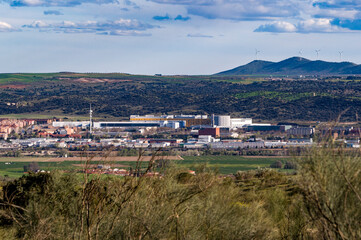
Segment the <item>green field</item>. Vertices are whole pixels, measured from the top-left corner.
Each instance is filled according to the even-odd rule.
[[[37,114],[33,113],[35,114],[10,114],[0,115],[0,118],[19,119],[51,119],[55,117],[56,118],[66,119],[73,120],[89,120],[89,116],[74,116],[56,115],[58,114],[51,115],[41,114]],[[94,119],[96,119],[95,117]]]
[[[292,158],[257,157],[227,156],[183,156],[184,160],[175,160],[174,162],[180,166],[195,170],[201,164],[207,164],[208,167],[217,171],[222,174],[228,174],[235,173],[238,171],[243,171],[261,168],[268,168],[270,164],[278,160],[284,163]],[[6,175],[13,178],[20,177],[24,174],[24,166],[29,164],[32,161],[27,158],[1,158],[0,167],[0,176],[4,176]],[[34,158],[34,162],[38,163],[41,170],[49,171],[58,170],[72,170],[74,171],[81,168],[80,166],[74,166],[74,164],[81,164],[84,162],[78,161],[69,161],[51,162],[37,161],[38,158]],[[136,162],[132,161],[117,161],[110,164],[118,164],[125,165],[121,167],[116,168],[123,168],[127,169],[131,167],[135,168]],[[147,166],[147,162],[143,162],[141,166],[145,167]],[[91,164],[104,164],[104,162],[98,162],[98,161]],[[12,164],[4,164],[9,161]]]
[[[5,162],[0,162],[0,176],[4,176],[6,175],[9,177],[14,178],[21,177],[24,173],[24,166],[29,164],[31,162],[26,162],[18,161],[15,159],[12,161],[8,161],[12,163],[10,164],[5,164]],[[43,170],[48,171],[61,170],[74,171],[81,169],[81,167],[79,166],[74,166],[74,164],[83,164],[83,162],[79,161],[74,161],[52,162],[38,162],[34,158],[34,162],[38,163],[40,169]],[[135,166],[135,162],[117,162],[114,164],[120,164],[130,166]],[[94,162],[93,164],[98,164]]]
[[[269,168],[270,164],[278,160],[284,163],[289,160],[291,160],[291,157],[284,158],[272,157],[254,157],[232,156],[184,156],[184,161],[178,161],[180,165],[187,167],[194,170],[197,164],[202,164],[207,163],[207,166],[211,168],[219,171],[220,173],[225,174],[235,173],[238,171],[245,171],[260,168]]]
[[[0,162],[0,176],[6,176],[13,178],[21,177],[24,173],[24,166],[29,164],[29,162],[25,162],[17,161],[14,157],[14,161],[8,161],[12,163],[9,165],[4,162]],[[57,169],[66,170],[74,169],[76,168],[72,166],[72,164],[81,163],[79,162],[71,162],[69,165],[69,162],[38,162],[40,169],[44,170],[49,171]]]
[[[59,75],[56,73],[35,73],[37,74],[31,73],[21,73],[11,74],[3,73],[5,74],[0,74],[0,84],[19,83],[27,83],[38,82],[43,80],[52,78],[53,77]]]

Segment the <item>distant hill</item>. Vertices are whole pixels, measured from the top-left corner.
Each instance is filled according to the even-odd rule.
[[[361,74],[361,66],[350,62],[328,62],[319,60],[315,61],[300,57],[292,57],[279,62],[274,62],[258,60],[253,61],[245,65],[237,67],[236,68],[218,73],[215,75],[266,75],[332,75],[355,74]]]

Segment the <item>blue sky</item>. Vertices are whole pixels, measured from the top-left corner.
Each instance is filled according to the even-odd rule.
[[[320,50],[318,59],[330,61],[350,61],[361,64],[361,49],[360,45],[361,31],[361,0],[172,0],[0,0],[0,72],[50,72],[65,71],[88,72],[121,72],[137,74],[210,74],[225,70],[250,62],[256,58],[256,49],[259,51],[257,58],[272,61],[277,61],[296,55],[311,59],[317,59],[316,50]]]

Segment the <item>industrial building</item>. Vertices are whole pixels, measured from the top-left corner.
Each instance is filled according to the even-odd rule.
[[[178,122],[181,128],[184,127],[189,127],[197,125],[210,125],[211,123],[211,119],[206,115],[160,115],[162,116],[148,115],[143,116],[137,115],[131,115],[130,117],[130,121],[133,122],[160,122],[164,121],[171,122]]]
[[[253,124],[252,119],[253,118],[231,118],[230,116],[226,115],[212,115],[212,124],[214,127],[227,128],[240,128],[251,125]]]
[[[253,124],[252,119],[253,118],[231,118],[231,127],[234,128],[241,128],[246,126],[251,125]]]
[[[236,149],[241,148],[239,149],[250,148],[264,148],[265,146],[265,145],[264,141],[258,141],[254,142],[219,142],[211,143],[208,145],[212,148],[217,149]]]
[[[247,131],[285,131],[291,128],[293,126],[289,125],[273,125],[269,126],[263,125],[252,125],[254,126],[249,126],[247,127]]]
[[[226,115],[220,116],[222,115],[212,115],[212,125],[218,127],[229,127],[227,128],[231,127],[231,117]]]
[[[199,136],[208,136],[208,135],[213,137],[216,138],[220,137],[221,135],[220,130],[221,129],[217,127],[215,128],[204,128],[199,130],[198,133]]]
[[[89,127],[90,123],[90,121],[56,121],[52,122],[53,127],[79,127],[84,128]]]
[[[171,123],[174,122],[178,122],[181,129],[183,127],[202,126],[203,129],[206,126],[210,126],[224,128],[240,128],[248,126],[253,124],[252,118],[232,118],[228,115],[212,115],[210,118],[206,115],[160,115],[162,116],[148,115],[143,116],[135,115],[130,115],[130,122],[160,122],[167,121]]]
[[[152,127],[167,127],[171,128],[176,129],[183,127],[183,124],[179,122],[169,121],[164,121],[144,122],[139,122],[135,121],[137,122],[94,122],[93,124],[93,128],[133,128]]]
[[[252,125],[252,118],[236,118],[232,119],[230,116],[222,115],[212,115],[212,118],[210,118],[206,115],[160,115],[162,116],[148,115],[143,116],[137,115],[130,115],[130,122],[103,122],[81,121],[66,121],[68,122],[59,121],[53,122],[53,127],[72,127],[89,128],[89,127],[98,129],[103,128],[115,128],[158,127],[167,127],[175,129],[182,128],[196,127],[203,128],[208,128],[212,126],[222,128],[239,128],[247,126]]]
[[[145,127],[160,127],[160,123],[144,122],[94,122],[93,125],[94,128],[128,128]]]
[[[295,128],[292,128],[287,130],[287,134],[289,135],[300,136],[309,136],[315,133],[315,128],[309,127],[299,127]]]

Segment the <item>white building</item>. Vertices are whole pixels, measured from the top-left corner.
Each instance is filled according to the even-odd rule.
[[[134,128],[151,127],[160,127],[160,123],[144,122],[95,122],[94,121],[93,126],[95,129],[104,128]]]
[[[276,140],[272,141],[265,141],[265,147],[273,148],[277,148],[285,146],[287,143],[288,142],[283,142],[279,140]]]
[[[313,143],[313,139],[311,138],[302,138],[300,139],[289,139],[287,143],[288,146],[311,146],[315,143]]]
[[[216,139],[214,138],[210,135],[202,135],[198,137],[198,143],[207,143],[219,141],[219,139]]]
[[[298,127],[296,128],[292,128],[287,130],[287,134],[291,135],[300,136],[307,136],[311,135],[315,133],[315,128],[309,127]]]
[[[235,149],[242,148],[240,149],[247,148],[263,148],[265,147],[265,143],[262,141],[258,141],[254,142],[221,142],[211,143],[208,145],[212,148],[219,149]]]
[[[241,128],[248,125],[252,125],[252,118],[231,118],[231,127],[234,128]]]
[[[62,122],[54,122],[52,123],[53,127],[58,127],[56,128],[63,127],[83,127],[81,128],[89,127],[90,123],[90,121],[69,121],[65,122],[61,121]]]
[[[241,128],[250,125],[252,125],[252,118],[231,118],[230,116],[224,115],[213,115],[212,118],[212,125],[216,127],[227,128]]]
[[[227,128],[232,127],[231,124],[231,120],[230,116],[222,115],[224,116],[217,115],[213,115],[212,118],[212,125],[215,126],[219,127],[223,127]]]
[[[168,142],[164,142],[160,143],[152,143],[151,146],[153,148],[163,148],[170,147],[171,144]]]

